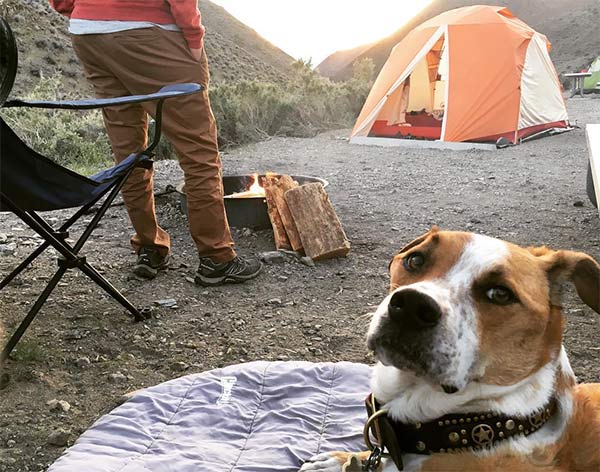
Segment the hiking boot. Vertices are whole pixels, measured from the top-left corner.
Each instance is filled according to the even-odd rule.
[[[164,270],[168,265],[169,261],[169,255],[161,256],[158,250],[152,247],[142,247],[139,252],[136,264],[133,270],[134,274],[140,277],[151,279],[155,277],[160,270]]]
[[[207,257],[201,258],[198,270],[195,279],[196,284],[204,286],[214,286],[221,285],[225,283],[242,283],[256,277],[262,271],[262,263],[256,258],[244,258],[237,255],[234,259],[228,262],[218,263]]]

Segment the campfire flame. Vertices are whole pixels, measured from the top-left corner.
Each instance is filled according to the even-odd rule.
[[[261,185],[260,180],[258,173],[253,173],[253,181],[246,191],[231,194],[224,197],[226,198],[264,198],[266,194],[263,186]]]
[[[257,173],[253,173],[253,181],[252,185],[248,188],[248,192],[251,192],[260,194],[265,195],[265,189],[261,186],[259,177]]]

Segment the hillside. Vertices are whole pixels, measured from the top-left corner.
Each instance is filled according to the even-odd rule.
[[[358,46],[358,47],[346,50],[337,51],[329,56],[315,68],[321,74],[327,77],[333,77],[338,71],[346,68],[347,67],[352,67],[352,64],[356,58],[364,53],[373,47],[376,43],[369,43],[369,44]]]
[[[367,48],[360,47],[349,51],[337,52],[330,56],[318,66],[318,71],[336,80],[343,80],[351,76],[353,61],[367,57],[372,58],[378,71],[386,61],[391,49],[415,27],[430,18],[448,10],[469,5],[482,4],[506,6],[517,16],[538,31],[546,35],[552,44],[551,56],[559,73],[575,71],[589,64],[593,58],[600,54],[600,31],[597,27],[597,20],[600,14],[600,5],[598,0],[470,0],[434,0],[430,5],[396,32]]]
[[[17,37],[19,49],[19,70],[13,95],[21,95],[35,84],[39,77],[50,77],[58,73],[64,78],[65,90],[70,91],[76,90],[85,95],[91,93],[79,63],[72,50],[67,29],[69,21],[49,8],[47,0],[1,0],[0,5],[4,6],[8,12],[6,16]],[[244,79],[257,79],[267,81],[280,81],[288,76],[293,58],[264,39],[253,30],[236,19],[220,7],[207,0],[199,0],[199,5],[207,32],[205,45],[210,64],[212,79],[214,83]]]

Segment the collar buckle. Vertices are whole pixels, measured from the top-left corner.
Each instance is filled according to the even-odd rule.
[[[391,458],[399,471],[403,470],[403,464],[401,456],[402,452],[395,438],[394,430],[387,417],[388,410],[380,408],[373,394],[370,394],[366,400],[366,404],[367,410],[370,415],[363,430],[364,442],[371,451],[371,455],[363,465],[363,471],[368,472],[375,471],[381,462],[382,458],[387,457]],[[371,439],[371,433],[376,441],[374,445]],[[387,452],[383,451],[387,448]]]

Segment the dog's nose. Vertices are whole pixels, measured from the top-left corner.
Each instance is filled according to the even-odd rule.
[[[390,300],[388,308],[388,314],[392,320],[401,324],[410,329],[424,329],[436,326],[441,317],[441,310],[437,302],[429,296],[414,289],[406,289],[398,292],[394,293]]]

